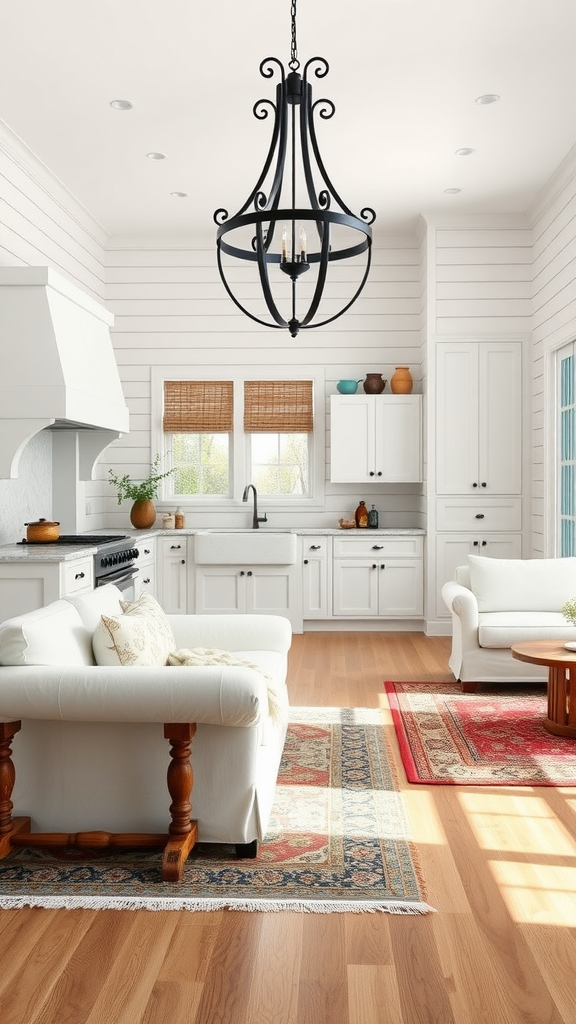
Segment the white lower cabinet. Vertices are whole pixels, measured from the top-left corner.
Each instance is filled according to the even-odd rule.
[[[250,613],[283,615],[290,619],[294,632],[302,632],[302,605],[299,568],[295,565],[270,566],[266,565],[244,566],[203,565],[195,567],[194,574],[195,606],[197,614],[226,613]]]
[[[385,617],[390,618],[421,618],[423,613],[423,545],[421,536],[411,536],[387,538],[375,536],[363,538],[334,538],[333,586],[333,615],[349,618]]]
[[[59,599],[92,591],[94,583],[93,555],[76,559],[68,559],[57,562],[0,562],[0,621],[40,608]]]
[[[155,546],[156,544],[156,539],[151,539],[138,543],[137,549],[139,553],[135,563],[138,569],[138,574],[134,581],[136,599],[144,593],[147,593],[156,598],[156,570],[155,566],[156,552]]]
[[[167,614],[185,614],[189,611],[188,604],[188,567],[187,540],[186,536],[180,536],[176,533],[174,537],[161,537],[157,539],[158,549],[157,563],[159,567],[158,580],[158,600],[164,610]]]
[[[498,558],[520,558],[522,554],[522,534],[501,533],[485,534],[452,533],[443,535],[438,533],[436,544],[436,560],[438,587],[436,613],[438,617],[448,617],[450,613],[443,601],[441,591],[444,582],[454,579],[456,567],[468,564],[468,555],[473,554]]]
[[[332,569],[332,552],[331,537],[325,536],[302,536],[302,611],[304,620],[313,619],[322,619],[332,616],[332,595],[331,591]]]

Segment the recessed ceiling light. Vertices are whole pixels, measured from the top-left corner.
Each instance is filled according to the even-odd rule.
[[[475,152],[475,149],[470,147],[463,147],[455,150],[455,155],[459,156],[464,157],[471,155]]]
[[[131,101],[121,99],[117,99],[110,102],[110,106],[114,109],[119,110],[129,110],[133,108],[133,105]]]
[[[491,93],[478,96],[475,101],[478,104],[482,105],[486,105],[491,104],[497,102],[501,97],[497,94],[489,94]]]
[[[174,191],[170,192],[170,197],[180,198],[184,198],[188,196],[189,195],[185,192],[179,191]]]
[[[152,160],[162,160],[166,159],[165,153],[157,152],[147,152],[146,157]]]
[[[446,188],[444,191],[445,194],[451,195],[459,193],[463,190],[462,189],[458,187],[449,187],[451,188]]]

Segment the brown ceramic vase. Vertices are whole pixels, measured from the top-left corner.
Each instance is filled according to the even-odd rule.
[[[135,529],[147,529],[154,525],[156,518],[156,509],[153,501],[149,499],[142,499],[134,502],[130,512],[130,520]]]

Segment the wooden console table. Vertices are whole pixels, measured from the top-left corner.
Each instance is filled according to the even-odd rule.
[[[15,770],[11,755],[12,738],[21,729],[21,721],[0,723],[0,859],[5,858],[15,847],[32,846],[58,847],[69,846],[93,848],[147,848],[164,847],[162,866],[162,879],[166,881],[178,881],[182,879],[185,861],[197,841],[197,822],[190,819],[192,807],[190,801],[193,783],[191,760],[191,742],[197,728],[194,723],[164,724],[164,736],[170,743],[170,760],[167,771],[167,785],[172,802],[169,809],[171,820],[167,834],[139,833],[110,833],[102,831],[88,831],[76,833],[30,833],[30,817],[13,817],[11,797],[15,781]]]
[[[576,737],[576,652],[568,651],[561,641],[533,641],[512,645],[512,656],[518,660],[548,667],[547,717],[543,723],[545,728],[553,734],[570,737]]]

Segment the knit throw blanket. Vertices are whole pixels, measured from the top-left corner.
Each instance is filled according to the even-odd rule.
[[[167,664],[178,666],[236,666],[249,668],[256,671],[267,681],[268,713],[273,722],[277,724],[287,720],[287,703],[269,675],[257,664],[246,659],[241,658],[229,652],[217,649],[199,648],[192,649],[180,649],[168,655]]]

